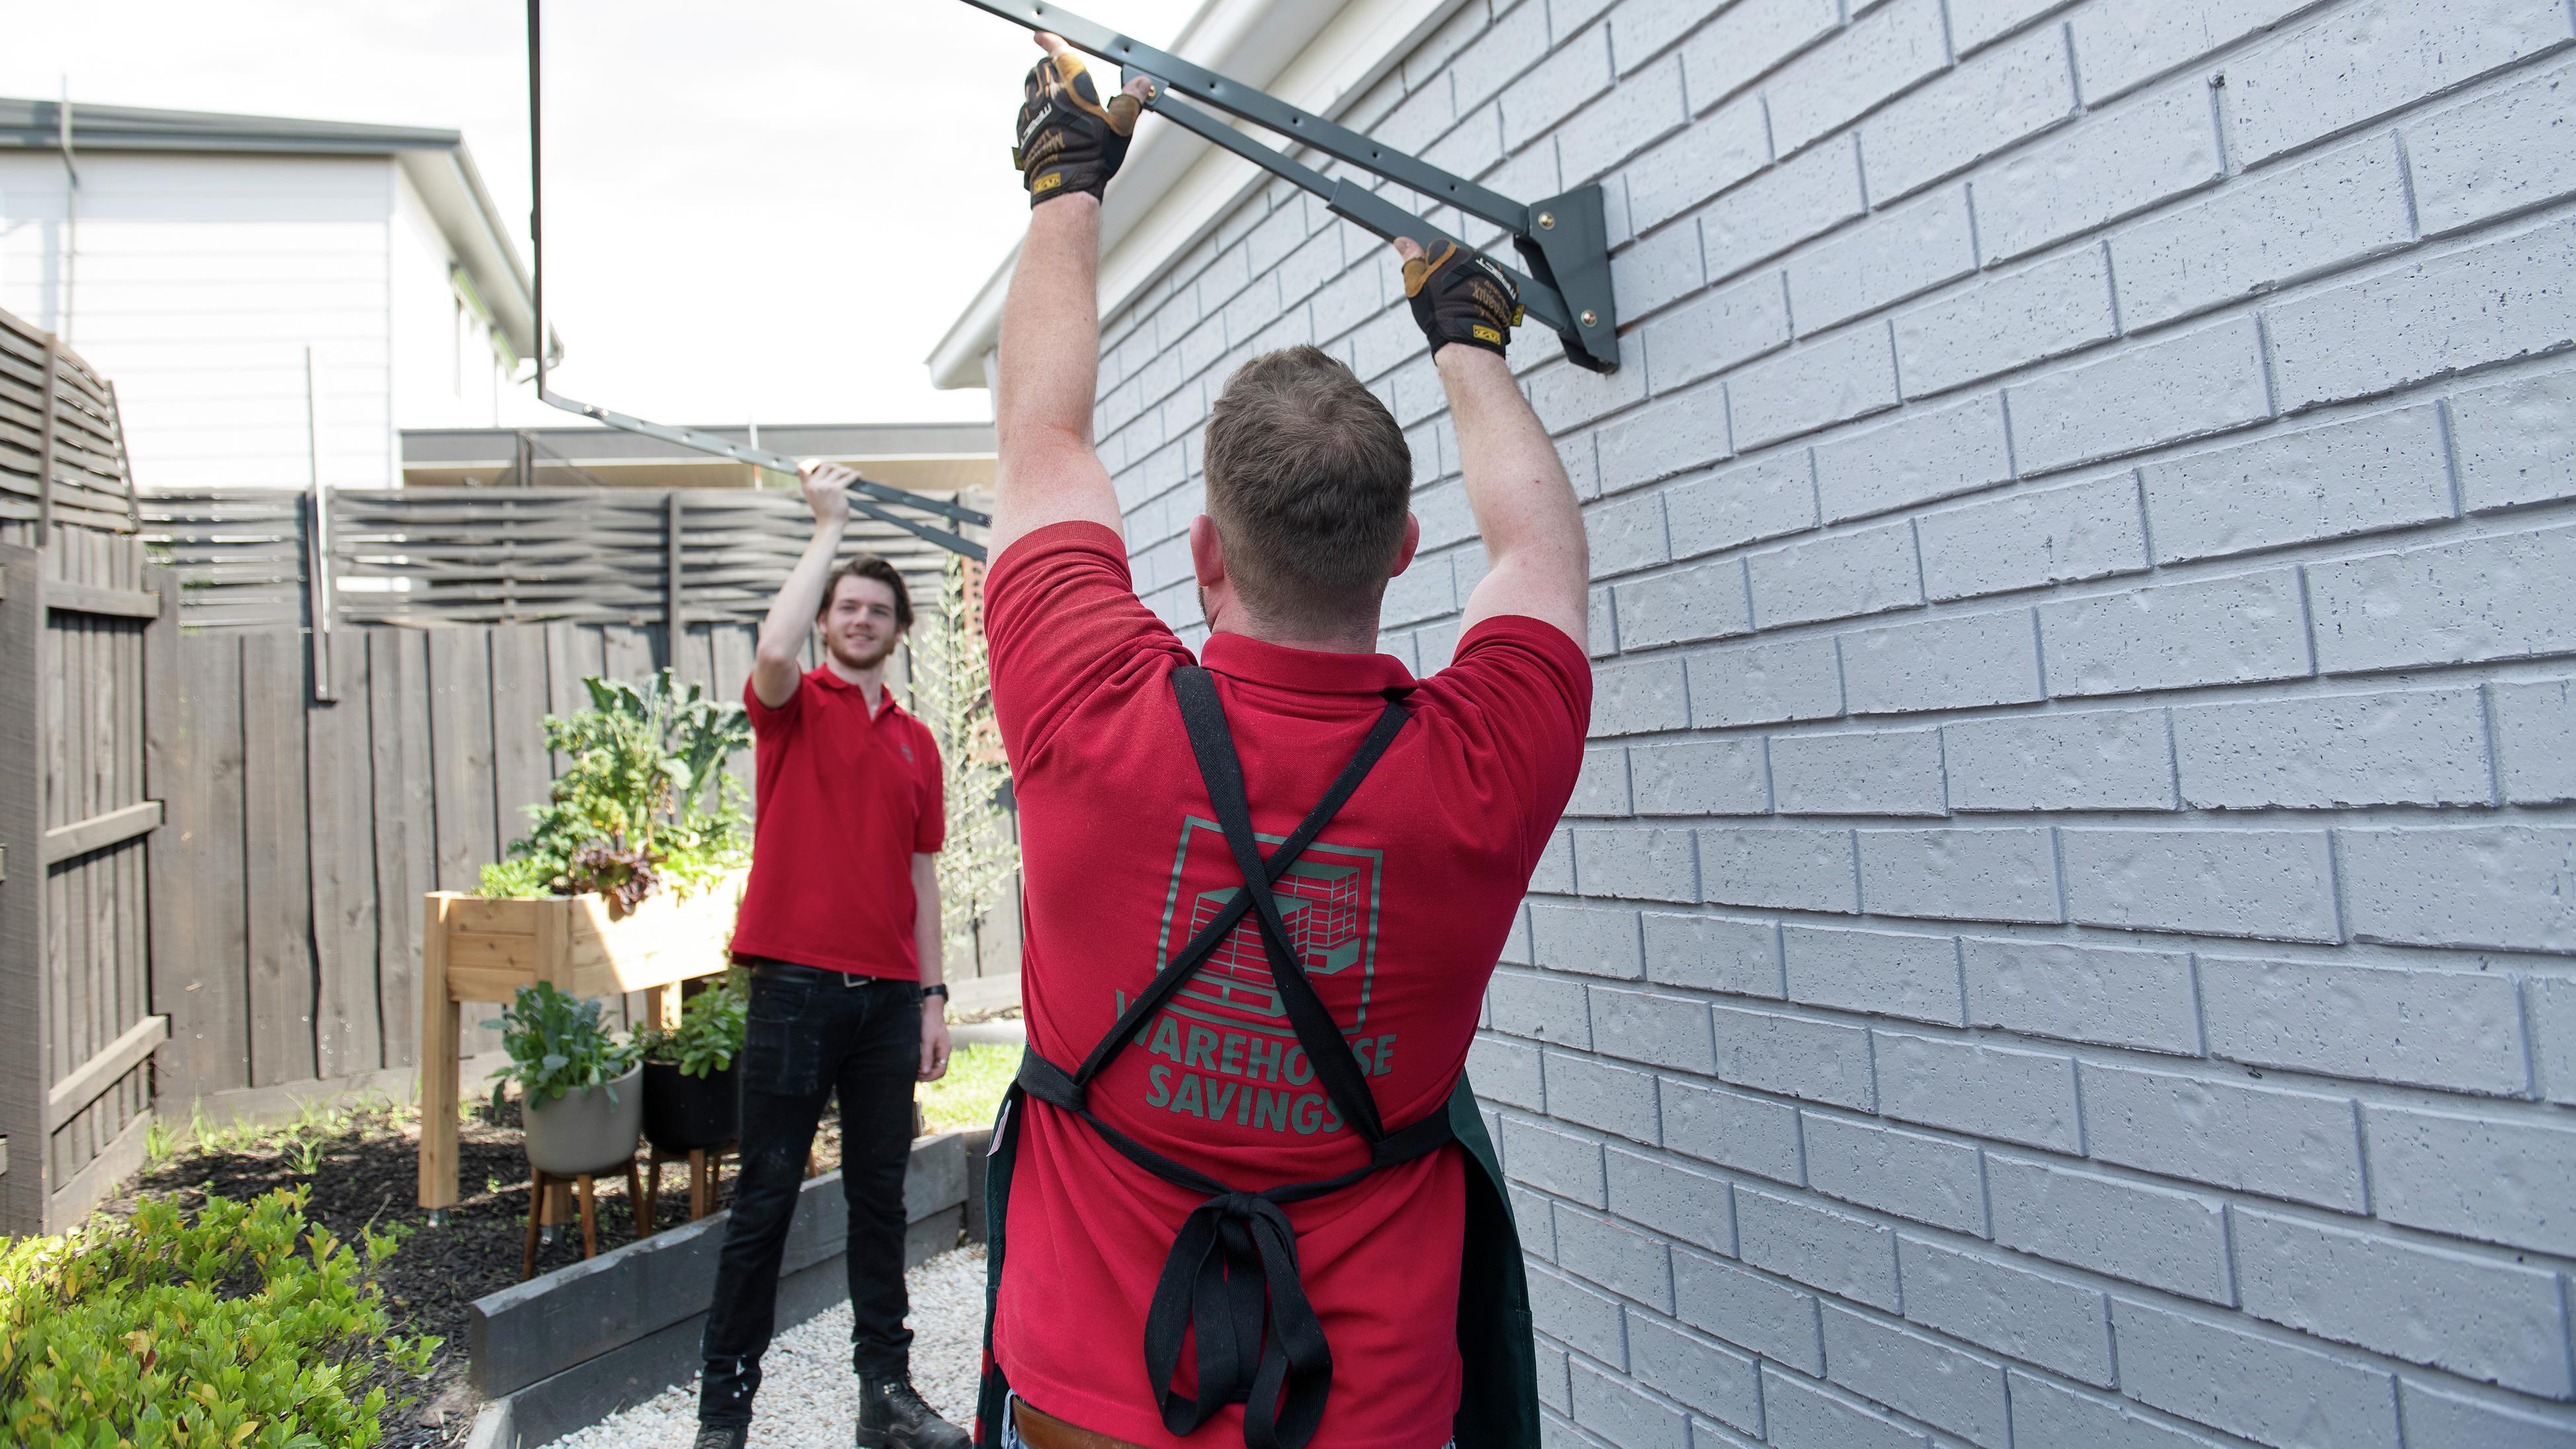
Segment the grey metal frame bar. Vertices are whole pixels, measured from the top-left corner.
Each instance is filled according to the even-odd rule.
[[[1619,368],[1617,319],[1601,188],[1593,184],[1525,205],[1367,136],[1042,0],[964,0],[968,5],[1035,31],[1054,32],[1074,47],[1152,78],[1157,91],[1146,105],[1247,160],[1326,198],[1334,211],[1385,238],[1403,234],[1425,242],[1446,234],[1368,190],[1343,179],[1326,192],[1317,173],[1167,98],[1175,94],[1209,105],[1506,230],[1529,268],[1523,306],[1558,333],[1570,362],[1603,374]]]

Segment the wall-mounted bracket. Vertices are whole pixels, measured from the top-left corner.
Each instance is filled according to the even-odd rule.
[[[611,427],[746,464],[792,475],[798,471],[798,461],[784,455],[693,430],[657,424],[566,397],[548,388],[547,325],[544,301],[544,257],[542,219],[541,0],[527,0],[528,100],[530,131],[531,230],[536,347],[536,390],[541,402]],[[989,526],[990,515],[950,502],[862,479],[850,487],[849,507],[856,513],[895,526],[958,554],[981,562],[988,556],[985,547],[954,532],[917,521],[877,505],[887,502],[970,525]]]
[[[1427,244],[1449,238],[1447,233],[1353,181],[1328,178],[1204,113],[1193,102],[1214,107],[1508,232],[1529,271],[1511,270],[1528,313],[1559,334],[1570,361],[1602,374],[1618,368],[1616,321],[1601,190],[1592,185],[1526,205],[1361,134],[1041,0],[964,0],[967,4],[1036,31],[1053,31],[1074,47],[1152,79],[1156,91],[1147,106],[1186,129],[1327,200],[1331,210],[1385,239],[1407,236]]]

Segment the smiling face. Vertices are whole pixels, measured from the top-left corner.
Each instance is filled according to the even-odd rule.
[[[905,620],[901,619],[894,590],[880,579],[853,573],[840,574],[816,621],[828,652],[844,668],[859,672],[874,669],[884,662],[900,640]]]

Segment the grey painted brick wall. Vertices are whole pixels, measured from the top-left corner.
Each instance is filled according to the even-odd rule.
[[[1469,0],[1344,118],[1526,199],[1597,179],[1608,192],[1625,366],[1608,378],[1572,370],[1533,326],[1513,359],[1587,503],[1599,693],[1582,783],[1498,973],[1473,1061],[1525,1222],[1553,1442],[1644,1449],[1965,1445],[2470,1449],[2576,1444],[2569,1278],[2576,1256],[2576,23],[2562,0]],[[1483,561],[1455,474],[1459,455],[1389,256],[1307,197],[1266,187],[1109,323],[1097,421],[1147,600],[1198,638],[1184,530],[1201,501],[1200,427],[1228,373],[1260,350],[1312,340],[1350,361],[1410,429],[1424,550],[1387,598],[1385,646],[1424,672],[1445,663]]]

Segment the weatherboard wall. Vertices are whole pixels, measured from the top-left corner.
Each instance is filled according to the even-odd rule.
[[[0,307],[61,333],[117,385],[131,425],[135,474],[146,490],[302,486],[310,479],[304,356],[310,346],[316,362],[312,420],[323,482],[336,488],[397,486],[396,427],[495,423],[494,356],[449,282],[450,254],[418,196],[391,156],[268,156],[107,152],[82,154],[76,228],[61,158],[52,152],[0,151]]]
[[[1524,200],[1597,179],[1608,192],[1625,366],[1594,377],[1530,327],[1512,357],[1586,502],[1597,693],[1582,786],[1532,886],[1470,1061],[1515,1190],[1533,1275],[1549,1436],[1563,1446],[2289,1446],[2457,1449],[2576,1444],[2568,1280],[2576,1251],[2576,638],[2576,23],[2565,0],[2131,1],[1523,0],[1468,6],[1342,116]],[[1207,405],[1245,358],[1311,340],[1351,362],[1410,430],[1424,548],[1386,598],[1384,646],[1424,672],[1444,664],[1483,571],[1442,398],[1386,251],[1299,193],[1270,187],[1107,321],[1097,422],[1143,594],[1176,627],[1201,635],[1184,530],[1201,501]]]

